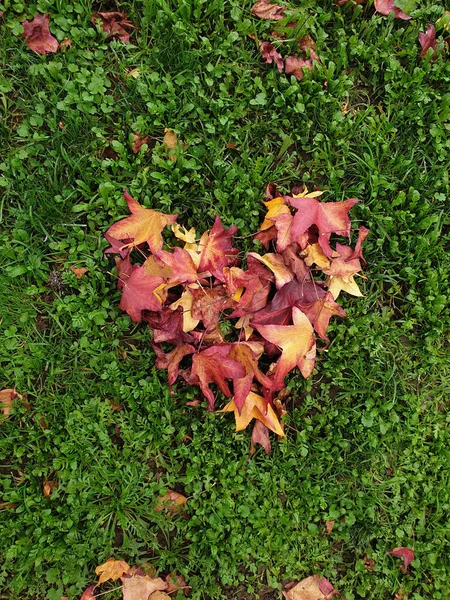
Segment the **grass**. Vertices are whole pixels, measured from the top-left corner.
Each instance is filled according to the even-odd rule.
[[[262,63],[249,34],[265,39],[274,26],[249,15],[252,2],[239,0],[142,0],[98,3],[39,0],[28,3],[5,0],[0,49],[0,126],[1,304],[0,387],[14,387],[28,397],[29,409],[19,403],[0,427],[0,500],[18,505],[0,511],[0,596],[11,600],[76,598],[94,578],[94,568],[113,555],[137,565],[148,560],[164,573],[173,569],[185,575],[196,599],[257,597],[264,588],[278,599],[282,582],[316,573],[325,575],[349,600],[393,598],[401,587],[408,600],[448,598],[450,534],[449,525],[449,242],[450,66],[448,51],[434,61],[420,57],[417,35],[444,12],[444,2],[424,0],[409,24],[374,14],[370,2],[356,9],[321,0],[314,4],[291,0],[303,24],[298,37],[308,32],[315,38],[322,63],[299,82]],[[120,312],[112,260],[104,257],[106,227],[127,212],[121,193],[126,186],[143,205],[180,214],[179,221],[202,231],[219,213],[226,225],[237,224],[243,237],[255,230],[261,220],[263,189],[270,180],[287,190],[296,182],[328,189],[327,199],[362,198],[351,214],[373,232],[367,241],[364,299],[342,298],[349,319],[332,323],[330,350],[321,354],[311,381],[292,377],[286,438],[267,456],[260,450],[248,461],[249,433],[233,433],[232,419],[184,406],[196,391],[179,385],[170,396],[164,372],[155,371],[149,331]],[[53,34],[74,40],[70,49],[43,58],[26,49],[17,24],[37,12],[50,12]],[[124,10],[140,28],[127,44],[109,42],[89,23],[92,10]],[[170,488],[188,495],[189,519],[155,513],[155,499]],[[165,126],[175,130],[188,146],[175,163],[167,159],[161,144]],[[396,546],[414,547],[416,557],[407,575],[399,570],[399,560],[384,554]],[[133,131],[150,136],[148,151],[135,155],[130,151]],[[60,486],[46,499],[42,490],[45,480],[57,480]],[[79,281],[69,267],[88,267],[88,273]],[[327,536],[326,520],[335,520],[334,530]],[[117,412],[111,408],[110,399],[123,405]],[[369,571],[366,556],[376,563]],[[128,76],[137,67],[140,77]]]

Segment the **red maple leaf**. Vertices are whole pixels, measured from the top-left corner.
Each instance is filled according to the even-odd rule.
[[[292,225],[291,236],[291,241],[296,241],[298,237],[302,236],[312,225],[316,225],[318,229],[319,235],[318,241],[326,256],[331,256],[333,251],[329,243],[331,234],[334,233],[344,236],[350,237],[351,225],[348,212],[359,200],[354,198],[341,202],[320,202],[317,198],[305,197],[289,198],[290,204],[297,209]]]
[[[279,71],[282,72],[284,68],[284,65],[282,56],[270,42],[264,41],[259,41],[259,48],[262,56],[266,63],[270,64],[275,63]]]
[[[419,33],[418,37],[421,48],[420,56],[425,56],[430,48],[433,50],[433,54],[436,53],[437,48],[436,31],[435,26],[429,23],[426,33]]]
[[[400,567],[402,571],[406,573],[407,570],[410,564],[414,559],[415,555],[413,550],[407,547],[398,547],[387,553],[387,554],[392,556],[397,557],[403,558],[403,563]]]
[[[412,18],[399,8],[395,6],[395,0],[374,0],[375,10],[379,13],[383,15],[388,15],[392,12],[394,13],[394,17],[400,19],[405,20],[409,20]]]
[[[154,292],[165,280],[160,277],[145,276],[144,267],[135,267],[135,268],[124,284],[120,306],[122,310],[126,311],[133,321],[140,322],[142,315],[142,310],[157,311],[161,311],[161,301]]]
[[[246,371],[245,366],[228,357],[230,350],[230,344],[218,344],[201,351],[194,355],[192,361],[192,372],[191,383],[199,382],[198,383],[204,395],[208,399],[209,411],[214,409],[215,398],[213,393],[209,386],[210,383],[215,383],[226,397],[231,397],[231,393],[225,379],[233,380],[245,377]]]
[[[32,21],[24,21],[22,24],[24,30],[22,35],[25,37],[27,47],[40,54],[53,53],[57,51],[59,47],[59,44],[56,38],[51,34],[49,29],[50,17],[48,13],[44,14],[37,14]]]
[[[223,269],[237,263],[237,256],[240,251],[232,246],[232,238],[237,232],[237,225],[224,230],[222,223],[219,216],[217,216],[214,224],[209,233],[205,232],[202,236],[198,245],[201,251],[201,255],[199,267],[199,272],[204,272],[208,271],[221,282],[225,281]]]
[[[299,307],[302,311],[309,319],[318,335],[325,341],[329,342],[329,339],[326,334],[330,319],[334,315],[342,317],[346,317],[347,315],[340,305],[335,301],[331,293],[329,292],[322,298],[317,300],[310,304],[306,305],[301,304]]]
[[[156,365],[157,368],[168,370],[168,382],[171,387],[178,377],[179,371],[179,364],[184,357],[195,353],[195,349],[192,345],[184,344],[176,347],[168,353],[164,353],[156,344],[153,344],[153,348],[157,356]]]
[[[262,385],[268,388],[273,384],[270,379],[260,371],[258,364],[258,359],[261,355],[263,351],[263,344],[256,342],[239,342],[231,345],[228,357],[243,365],[245,369],[245,376],[241,378],[233,378],[234,399],[236,407],[240,413],[245,402],[251,390],[254,378]]]

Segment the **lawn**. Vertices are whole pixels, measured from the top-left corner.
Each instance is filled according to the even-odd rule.
[[[3,0],[0,45],[0,240],[2,263],[0,274],[0,388],[14,388],[25,398],[0,425],[0,598],[11,600],[73,600],[96,580],[95,568],[112,556],[137,565],[150,562],[160,573],[183,573],[195,599],[280,599],[282,583],[322,574],[348,599],[447,599],[450,578],[449,463],[450,328],[449,281],[450,53],[448,47],[421,57],[418,36],[448,8],[443,1],[422,0],[406,22],[376,13],[370,0],[359,6],[337,6],[330,0],[288,0],[297,26],[276,47],[285,56],[295,51],[298,38],[311,34],[321,61],[299,81],[263,62],[252,37],[269,41],[275,24],[251,15],[252,0],[147,0],[119,1]],[[331,320],[329,349],[319,351],[314,375],[305,381],[297,372],[290,376],[284,437],[267,456],[261,446],[249,460],[250,431],[235,433],[232,416],[185,405],[198,396],[198,389],[177,383],[170,394],[165,371],[156,370],[150,330],[120,311],[115,266],[103,235],[111,224],[129,213],[122,195],[125,188],[144,206],[179,215],[178,222],[203,232],[218,213],[226,226],[239,226],[238,246],[244,251],[262,249],[252,235],[264,216],[264,189],[272,181],[285,193],[298,184],[327,191],[323,200],[361,199],[351,212],[353,225],[371,228],[364,252],[367,263],[360,284],[364,297],[339,296],[348,318]],[[59,41],[69,37],[72,45],[42,56],[26,47],[20,23],[48,11],[51,30]],[[138,26],[128,42],[109,40],[91,21],[92,11],[120,9]],[[186,515],[155,511],[157,499],[170,489],[188,496]],[[412,548],[416,556],[406,574],[400,570],[401,560],[385,553],[402,546]],[[165,127],[176,132],[181,144],[175,161],[162,145]],[[150,137],[138,154],[132,151],[133,133]],[[47,481],[59,482],[49,495],[42,492]],[[70,267],[88,269],[79,279]],[[105,597],[119,599],[118,590]],[[226,404],[218,393],[217,407]]]

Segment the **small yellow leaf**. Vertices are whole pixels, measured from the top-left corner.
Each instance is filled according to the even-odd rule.
[[[259,420],[269,429],[273,431],[277,434],[284,437],[284,433],[277,416],[270,404],[266,405],[264,398],[253,392],[250,392],[243,406],[240,415],[233,399],[220,412],[234,412],[236,424],[236,431],[240,431],[245,429],[253,419]]]
[[[77,279],[81,279],[88,271],[88,269],[83,267],[78,268],[71,266],[70,269],[75,275]]]
[[[99,575],[98,585],[109,580],[115,581],[121,577],[124,573],[128,573],[130,571],[130,567],[125,561],[117,560],[113,558],[110,558],[103,564],[97,567],[95,571],[96,575]]]
[[[264,203],[268,210],[268,211],[262,224],[259,229],[259,231],[263,231],[268,229],[274,225],[273,219],[282,214],[291,214],[289,208],[282,197],[278,197]]]
[[[309,267],[315,264],[320,269],[325,269],[329,268],[330,264],[330,260],[326,256],[323,251],[321,247],[318,243],[316,243],[307,246],[301,253],[300,255],[304,258],[305,264]]]
[[[177,159],[176,152],[178,145],[178,137],[176,133],[166,127],[164,130],[163,144],[166,148],[168,152],[168,155],[171,160],[175,162]]]
[[[355,281],[353,276],[348,277],[346,282],[342,277],[338,276],[330,276],[327,280],[328,289],[331,293],[334,299],[337,299],[341,291],[344,291],[354,296],[359,297],[364,297]]]

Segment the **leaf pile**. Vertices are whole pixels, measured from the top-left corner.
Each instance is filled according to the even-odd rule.
[[[296,366],[305,379],[313,373],[316,354],[316,335],[328,344],[327,329],[332,315],[345,317],[346,313],[336,301],[342,290],[357,297],[362,295],[354,278],[361,270],[362,244],[369,231],[361,226],[355,248],[338,243],[331,247],[331,234],[350,238],[351,224],[348,212],[359,200],[351,199],[340,202],[320,202],[322,192],[305,190],[297,195],[280,195],[273,183],[267,187],[265,206],[268,212],[256,236],[268,253],[248,252],[244,266],[232,241],[237,232],[236,226],[225,229],[218,215],[212,228],[198,237],[194,228],[187,230],[176,223],[177,215],[168,215],[142,206],[125,191],[124,197],[132,214],[111,226],[105,235],[112,246],[106,252],[115,254],[119,288],[122,292],[120,306],[135,322],[146,321],[153,333],[152,345],[157,357],[156,367],[167,370],[170,387],[178,378],[201,389],[211,411],[215,409],[215,388],[231,400],[223,410],[235,412],[237,430],[244,429],[254,418],[257,422],[252,441],[261,444],[269,452],[268,429],[283,436],[279,418],[282,411],[277,396],[286,387],[285,378]]]

